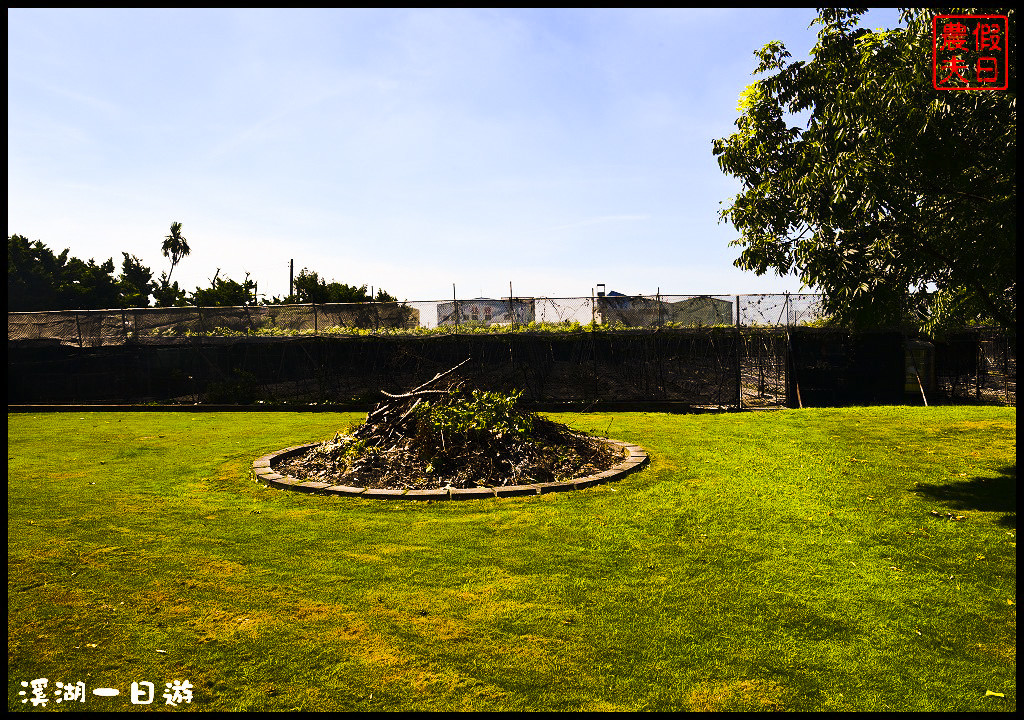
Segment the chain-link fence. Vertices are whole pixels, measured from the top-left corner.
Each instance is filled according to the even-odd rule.
[[[555,298],[487,298],[379,303],[275,305],[224,307],[141,308],[8,313],[8,341],[30,341],[92,347],[137,342],[161,342],[169,339],[199,336],[204,337],[372,334],[433,331],[452,333],[549,329],[559,326],[594,326],[622,329],[679,328],[730,326],[742,327],[802,325],[819,319],[820,295],[777,294],[773,295],[626,295],[612,293],[589,297]]]
[[[938,398],[954,402],[980,402],[990,404],[1015,405],[1015,390],[1016,368],[1015,345],[1013,338],[1005,333],[990,329],[974,329],[952,334],[933,345],[935,352],[935,373],[934,392]]]
[[[283,305],[203,308],[199,307],[61,311],[8,313],[8,341],[26,340],[95,347],[133,342],[159,342],[170,339],[199,336],[228,337],[243,335],[316,335],[355,331],[371,332],[419,328],[419,310],[412,305],[393,303],[366,303],[360,304]]]
[[[220,402],[361,403],[385,390],[398,390],[467,357],[474,357],[474,382],[491,389],[519,389],[535,402],[670,402],[696,407],[758,408],[910,402],[979,402],[1015,405],[1015,337],[999,330],[966,330],[929,341],[899,333],[853,333],[818,326],[821,297],[816,295],[625,295],[612,293],[576,298],[511,298],[413,302],[199,308],[194,307],[9,313],[8,375],[10,403],[207,403]]]

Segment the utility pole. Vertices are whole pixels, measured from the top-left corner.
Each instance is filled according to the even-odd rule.
[[[453,303],[455,323],[455,332],[458,333],[459,319],[459,308],[457,299],[456,288],[455,284],[453,282]]]

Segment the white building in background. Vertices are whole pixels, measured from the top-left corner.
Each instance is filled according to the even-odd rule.
[[[508,298],[500,299],[479,298],[470,300],[449,301],[437,304],[437,326],[464,325],[517,324],[526,324],[535,320],[535,302],[533,298]],[[456,317],[456,305],[459,310]]]

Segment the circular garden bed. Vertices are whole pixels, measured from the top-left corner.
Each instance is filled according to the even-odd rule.
[[[648,460],[646,452],[636,445],[585,434],[521,408],[520,396],[466,389],[463,383],[451,377],[458,366],[405,393],[384,393],[387,398],[373,409],[362,424],[325,442],[289,447],[256,459],[252,471],[259,480],[275,487],[353,497],[436,500],[518,496],[581,489],[616,480],[642,467]]]

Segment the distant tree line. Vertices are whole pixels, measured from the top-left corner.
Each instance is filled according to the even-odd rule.
[[[260,303],[256,293],[258,284],[247,274],[242,282],[221,276],[219,267],[207,287],[188,292],[170,279],[176,266],[190,251],[187,241],[181,234],[181,223],[174,222],[161,247],[162,252],[170,261],[170,269],[155,279],[152,269],[144,265],[139,258],[124,251],[119,274],[112,257],[97,265],[94,259],[84,261],[69,255],[70,248],[56,254],[40,241],[15,234],[8,237],[8,311],[20,311],[197,306],[201,307],[254,305]],[[381,289],[371,296],[366,285],[353,286],[323,279],[316,272],[304,268],[294,281],[291,295],[266,300],[265,304],[393,302],[397,299]]]
[[[374,297],[367,293],[367,285],[357,287],[332,281],[328,282],[318,276],[317,272],[304,268],[294,280],[292,294],[283,298],[273,297],[267,304],[320,303],[394,302],[398,299],[381,289],[378,289]]]

